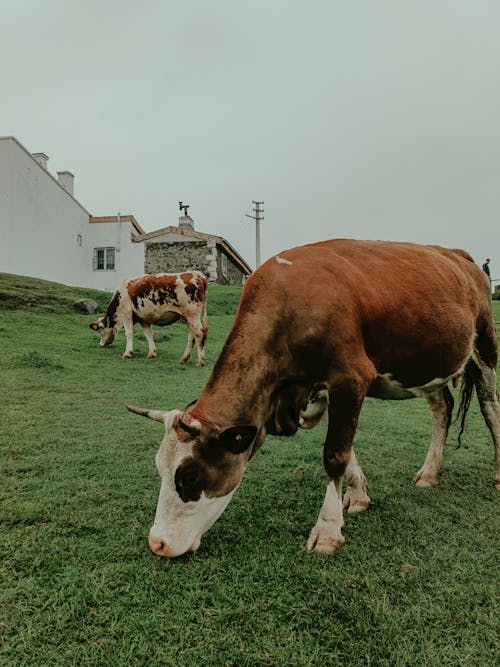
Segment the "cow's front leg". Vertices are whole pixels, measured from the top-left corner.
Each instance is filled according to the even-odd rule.
[[[316,523],[310,534],[307,544],[308,549],[330,554],[343,544],[344,540],[341,530],[343,526],[342,483],[344,474],[351,460],[352,443],[356,429],[359,413],[366,391],[366,384],[353,381],[349,381],[334,389],[329,406],[329,424],[324,449],[324,466],[329,478],[325,498]],[[370,502],[365,490],[362,498]]]
[[[133,323],[132,319],[124,318],[123,323],[126,339],[126,348],[122,358],[131,358],[133,355]]]
[[[144,323],[142,326],[145,337],[148,343],[149,348],[147,358],[156,358],[156,347],[154,341],[151,325]]]

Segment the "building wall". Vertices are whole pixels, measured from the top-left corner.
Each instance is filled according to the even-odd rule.
[[[124,279],[145,274],[144,257],[144,244],[131,242],[131,237],[133,226],[129,221],[113,223],[109,222],[88,223],[89,231],[89,241],[87,251],[88,274],[85,286],[114,292]],[[115,270],[94,270],[94,248],[115,247]]]
[[[223,284],[237,286],[242,286],[245,281],[245,275],[237,265],[233,262],[231,258],[226,255],[219,248],[217,251],[217,266],[218,284]],[[224,273],[224,264],[227,270]],[[224,262],[224,256],[226,259]]]
[[[209,261],[208,256],[212,254],[205,241],[195,240],[183,241],[181,242],[146,242],[145,261],[145,269],[147,273],[154,273],[161,272],[176,273],[188,270],[196,270],[200,271],[210,279],[214,277],[209,275]]]
[[[0,138],[0,271],[50,280],[74,286],[89,287],[113,291],[123,278],[144,273],[144,244],[133,244],[130,239],[132,223],[89,223],[89,212],[59,184],[49,171],[43,168],[19,142],[12,137]],[[94,247],[120,247],[115,254],[115,271],[93,271]]]
[[[88,212],[68,193],[59,184],[14,138],[1,138],[0,146],[0,271],[57,281],[72,285],[85,285],[87,274]],[[81,237],[81,245],[78,244],[78,233]]]
[[[227,276],[222,275],[222,253],[216,246],[215,242],[190,239],[189,241],[177,242],[172,241],[166,242],[147,242],[145,254],[145,272],[150,273],[165,272],[176,273],[188,270],[199,270],[206,276],[210,283],[227,284],[241,286],[243,282],[243,273],[233,263],[231,259],[227,257]]]

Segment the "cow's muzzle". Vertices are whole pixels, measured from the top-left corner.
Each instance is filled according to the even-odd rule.
[[[174,558],[183,554],[183,553],[196,551],[199,547],[200,543],[200,539],[188,549],[182,550],[176,550],[168,545],[163,539],[155,537],[150,535],[148,539],[149,545],[152,552],[159,556],[170,558]]]

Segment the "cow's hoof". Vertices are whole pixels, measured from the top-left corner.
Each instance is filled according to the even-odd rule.
[[[198,361],[196,365],[196,366],[200,367],[205,365],[205,362],[203,361]]]
[[[433,487],[438,485],[438,483],[437,479],[429,479],[424,477],[420,477],[420,479],[415,480],[415,486],[417,486],[421,489],[429,489]]]
[[[179,361],[179,363],[183,364],[186,363],[187,359],[185,358],[180,358]]]
[[[437,477],[433,477],[425,475],[421,469],[414,477],[413,480],[417,487],[422,488],[429,488],[437,486],[439,484],[439,480]]]
[[[123,359],[131,358],[133,357],[133,353],[131,352],[127,352],[129,353],[124,353],[122,356]]]
[[[158,357],[157,356],[156,352],[152,352],[154,353],[148,353],[147,358],[149,359],[154,358]]]
[[[347,489],[343,499],[343,507],[350,513],[358,513],[364,511],[369,507],[371,500],[367,494],[361,491],[358,491],[352,487],[347,487]]]
[[[317,552],[329,555],[335,551],[344,543],[345,539],[341,534],[333,536],[326,534],[322,531],[316,528],[313,528],[306,545],[309,551],[315,550]]]
[[[495,489],[499,491],[500,491],[500,482],[496,482],[495,485]]]

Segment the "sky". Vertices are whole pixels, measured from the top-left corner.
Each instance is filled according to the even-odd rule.
[[[466,248],[479,263],[490,256],[493,279],[500,278],[500,2],[491,0],[84,0],[0,0],[0,136],[15,136],[28,151],[47,153],[50,172],[68,170],[75,174],[75,196],[92,215],[133,214],[146,232],[178,223],[180,200],[189,203],[196,230],[224,237],[251,266],[255,266],[256,249],[252,199],[265,202],[260,236],[262,261],[289,247],[337,237],[410,241]]]

